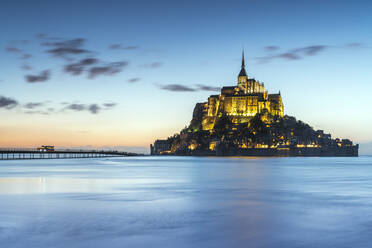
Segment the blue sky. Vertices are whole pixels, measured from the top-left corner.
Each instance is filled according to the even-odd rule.
[[[371,59],[372,51],[372,3],[368,1],[262,1],[26,1],[0,1],[0,95],[3,99],[0,124],[1,146],[36,146],[41,144],[54,144],[60,146],[119,146],[146,147],[156,138],[164,138],[178,131],[189,123],[195,103],[203,101],[216,91],[202,91],[198,85],[217,87],[235,84],[240,67],[241,48],[245,47],[247,75],[264,82],[269,92],[281,91],[284,101],[286,114],[293,115],[318,129],[323,129],[336,137],[349,138],[358,143],[367,144],[372,141],[372,118],[370,114],[372,83]],[[86,59],[94,59],[90,65],[84,65],[77,76],[65,68],[75,69]],[[178,85],[189,91],[169,91],[167,85]],[[61,49],[72,48],[81,50],[65,50],[61,53]]]

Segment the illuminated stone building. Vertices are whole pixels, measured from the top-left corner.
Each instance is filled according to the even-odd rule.
[[[280,92],[277,94],[270,94],[265,90],[264,83],[261,83],[252,78],[248,78],[245,68],[244,52],[243,50],[241,69],[238,78],[236,86],[227,86],[222,88],[220,95],[212,95],[208,98],[208,102],[203,103],[196,106],[200,109],[202,104],[202,130],[211,130],[213,129],[217,119],[223,115],[231,116],[233,123],[245,123],[258,113],[262,113],[263,111],[267,111],[274,116],[279,116],[283,117],[284,113],[284,108]]]
[[[309,125],[292,116],[284,115],[284,108],[280,92],[276,94],[268,94],[263,83],[247,77],[245,68],[244,53],[243,51],[241,69],[238,76],[236,86],[230,86],[222,87],[220,94],[210,96],[207,102],[196,103],[190,125],[165,140],[156,140],[154,144],[150,146],[152,155],[163,155],[220,156],[358,156],[358,145],[347,139],[332,139],[330,134],[326,134],[321,130],[315,130]]]

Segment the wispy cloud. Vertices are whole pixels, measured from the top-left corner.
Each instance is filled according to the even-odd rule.
[[[219,91],[220,89],[219,87],[215,87],[201,84],[196,84],[195,87],[192,87],[180,84],[168,84],[166,85],[157,85],[157,87],[163,90],[171,91],[176,92],[186,92],[205,91]]]
[[[116,103],[105,103],[102,105],[106,108],[112,108],[116,106],[118,104]]]
[[[0,108],[11,109],[12,109],[19,105],[18,101],[12,98],[1,96],[0,97]]]
[[[85,58],[87,59],[83,59],[76,63],[67,64],[64,68],[64,71],[70,74],[75,75],[79,75],[86,70],[87,67],[95,64],[98,63],[98,60],[94,58]]]
[[[130,82],[128,83],[133,83],[137,82],[141,80],[140,78],[132,78],[126,81]]]
[[[35,35],[36,38],[42,40],[63,40],[63,38],[59,37],[50,36],[49,34],[43,33],[39,33]]]
[[[69,58],[66,56],[73,55],[77,55],[90,53],[91,51],[87,50],[83,48],[85,41],[85,39],[81,38],[76,38],[78,39],[65,40],[61,41],[51,42],[50,41],[41,43],[42,46],[51,47],[53,48],[46,51],[46,52],[56,57],[67,58]]]
[[[295,60],[299,60],[309,56],[313,56],[318,54],[323,51],[329,48],[331,46],[325,45],[314,45],[310,46],[302,47],[291,49],[281,53],[277,53],[271,54],[270,55],[256,58],[258,61],[262,63],[269,62],[274,59]],[[273,52],[279,50],[279,47],[273,46],[269,46],[265,48],[266,51]]]
[[[278,46],[270,45],[272,46],[268,46],[264,47],[264,50],[268,52],[271,52],[276,51],[280,49],[280,47]]]
[[[93,114],[97,114],[101,109],[101,107],[97,104],[92,104],[88,106],[88,110]]]
[[[81,104],[73,103],[74,104],[70,104],[65,107],[65,109],[77,111],[82,111],[86,109],[86,105],[85,104]]]
[[[38,75],[26,75],[25,78],[27,82],[32,83],[44,82],[48,80],[49,80],[50,76],[50,72],[49,70],[45,70],[43,71]]]
[[[140,48],[137,46],[128,46],[121,44],[113,44],[109,46],[109,49],[116,50],[136,50]]]
[[[32,57],[32,55],[30,54],[25,53],[27,54],[23,54],[21,58],[22,60],[26,60]]]
[[[63,102],[58,104],[54,104],[54,103],[50,101],[38,102],[29,102],[21,104],[16,100],[11,98],[0,96],[0,108],[4,108],[9,110],[15,107],[20,105],[23,113],[28,114],[34,114],[47,115],[64,113],[73,112],[87,112],[91,114],[97,114],[103,111],[109,110],[117,106],[117,103],[112,102],[100,103],[90,103],[90,104],[74,102],[75,103]]]
[[[345,45],[347,48],[367,48],[368,46],[366,44],[357,42],[351,42],[353,43],[349,43]]]
[[[32,70],[32,67],[31,66],[27,64],[23,64],[21,67],[21,69],[26,71],[31,70]]]
[[[219,91],[222,89],[219,87],[215,87],[206,85],[198,84],[196,85],[200,91]]]
[[[154,63],[145,64],[141,65],[141,67],[146,68],[158,68],[162,66],[164,64],[160,62],[152,62]]]
[[[33,109],[38,108],[44,106],[45,103],[43,102],[30,102],[23,105],[23,107],[27,109]]]
[[[92,114],[97,114],[101,111],[110,109],[117,105],[116,103],[105,103],[101,105],[96,103],[90,104],[72,103],[71,104],[67,104],[62,110],[62,111],[66,110],[77,111],[77,112],[86,111],[90,112]]]
[[[9,46],[4,49],[8,52],[15,53],[19,53],[23,52],[23,50],[13,46]]]
[[[311,56],[315,55],[328,48],[330,47],[326,45],[313,45],[315,46],[310,46],[298,48],[293,50],[292,52],[301,56]]]
[[[48,111],[34,110],[30,110],[23,112],[26,114],[34,114],[44,115],[48,115],[52,114]]]
[[[296,60],[301,59],[301,57],[295,53],[291,52],[285,52],[287,53],[282,53],[277,55],[274,57],[271,58],[279,58],[289,60]]]
[[[196,91],[196,89],[186,86],[179,84],[168,84],[166,85],[158,85],[159,88],[163,90],[171,91],[176,92],[191,92]]]
[[[92,79],[98,77],[96,76],[105,75],[113,75],[118,73],[122,71],[129,63],[125,61],[118,61],[120,62],[115,62],[109,63],[105,65],[101,66],[96,66],[89,69],[89,73],[88,78]]]
[[[75,76],[80,75],[86,75],[88,79],[94,79],[101,76],[110,76],[115,75],[123,71],[129,64],[129,60],[121,60],[116,62],[103,60],[98,56],[101,54],[86,47],[87,40],[83,38],[67,38],[55,37],[45,33],[40,33],[36,35],[36,44],[42,47],[45,53],[51,55],[48,59],[63,59],[67,62],[62,67],[62,71],[67,74]],[[19,68],[24,71],[28,71],[33,69],[33,65],[26,61],[33,57],[38,57],[38,54],[32,54],[27,51],[26,45],[34,40],[20,40],[18,41],[12,41],[4,48],[7,52],[16,54],[20,61]],[[51,77],[51,70],[45,70],[38,73],[25,73],[24,77],[26,82],[31,83],[35,83],[48,81]],[[118,43],[108,46],[109,49],[116,50],[138,50],[141,48],[136,45],[127,45]],[[157,61],[154,62],[140,65],[140,67],[149,68],[160,68],[164,63]],[[132,83],[142,80],[138,77],[128,79],[127,82]],[[146,49],[140,49],[144,52]]]
[[[281,59],[285,60],[290,61],[300,60],[310,56],[314,56],[319,54],[329,49],[334,48],[344,49],[361,48],[370,48],[362,43],[356,42],[352,42],[341,46],[337,46],[325,45],[321,44],[302,47],[291,49],[281,52],[277,52],[281,48],[278,46],[267,46],[263,49],[270,54],[261,57],[257,57],[256,60],[260,63],[264,63],[269,62],[275,59]]]

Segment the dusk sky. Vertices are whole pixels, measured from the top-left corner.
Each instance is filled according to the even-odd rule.
[[[165,138],[178,132],[190,122],[195,104],[204,101],[220,87],[235,85],[240,68],[241,51],[244,45],[248,77],[264,82],[269,93],[281,92],[284,102],[285,114],[293,116],[308,123],[316,129],[323,129],[333,137],[348,138],[361,145],[361,154],[372,153],[372,96],[372,1],[277,1],[140,1],[15,1],[1,0],[0,5],[0,147],[35,147],[46,144],[62,147],[120,147],[143,152],[156,138]]]

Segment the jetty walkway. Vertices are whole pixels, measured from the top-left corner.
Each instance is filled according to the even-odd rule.
[[[134,156],[138,156],[139,154],[120,151],[110,150],[93,150],[71,149],[56,149],[52,151],[40,151],[39,149],[25,148],[0,148],[0,160],[8,160],[31,159],[60,159],[83,158],[92,158],[113,157]]]

